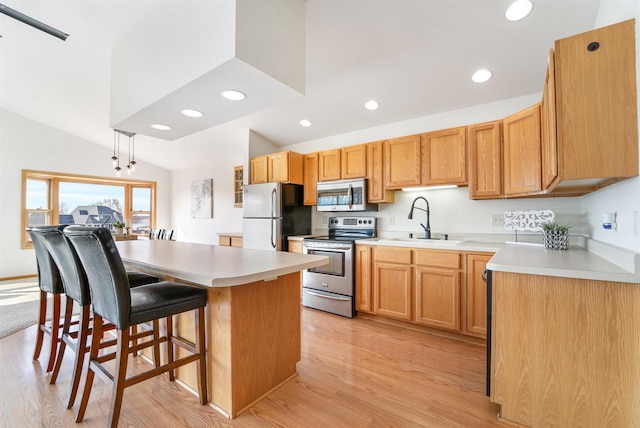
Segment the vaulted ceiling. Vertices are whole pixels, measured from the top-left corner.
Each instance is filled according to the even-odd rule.
[[[136,136],[136,158],[171,169],[178,169],[201,163],[204,156],[211,156],[250,129],[278,145],[282,146],[451,110],[539,92],[543,86],[548,51],[554,40],[592,29],[599,5],[597,0],[534,0],[533,12],[521,22],[509,22],[503,17],[510,0],[306,0],[306,62],[305,93],[264,109],[174,141],[167,141],[143,135]],[[89,1],[67,0],[10,0],[4,4],[71,35],[64,42],[0,14],[0,107],[110,148],[113,136],[110,127],[111,55],[115,41],[133,25],[139,25],[153,0]],[[485,67],[491,69],[494,78],[483,84],[473,83],[470,78],[473,71]],[[381,105],[377,111],[365,110],[363,103],[373,98]],[[305,117],[314,123],[310,128],[301,127],[299,121]]]

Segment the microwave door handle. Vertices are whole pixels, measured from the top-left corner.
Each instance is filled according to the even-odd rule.
[[[348,201],[348,205],[349,209],[351,209],[353,205],[353,189],[351,184],[349,184],[348,192],[347,195]]]

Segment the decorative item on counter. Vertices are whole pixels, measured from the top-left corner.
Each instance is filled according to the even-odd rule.
[[[554,221],[548,221],[550,222],[545,222],[540,225],[543,233],[543,242],[546,249],[557,250],[568,250],[568,243],[569,229],[571,226],[567,224],[560,224]]]
[[[602,222],[603,229],[608,230],[616,230],[617,228],[617,223],[616,221],[617,213],[613,212],[606,212],[608,213],[603,213],[603,224]]]
[[[519,211],[504,211],[504,225],[505,229],[515,231],[515,238],[517,243],[517,231],[539,231],[543,230],[541,226],[544,222],[552,222],[555,218],[554,212],[550,210],[523,210]]]
[[[118,233],[122,234],[125,226],[125,223],[118,221],[113,223],[113,227],[114,227],[116,233]]]

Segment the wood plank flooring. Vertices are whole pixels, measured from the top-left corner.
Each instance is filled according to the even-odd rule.
[[[211,407],[199,405],[195,397],[164,375],[129,388],[125,392],[119,427],[351,427],[471,427],[476,428],[502,426],[496,419],[498,408],[484,395],[485,379],[485,348],[365,319],[348,319],[314,310],[302,308],[302,360],[298,364],[298,376],[233,420],[227,419]],[[82,424],[74,424],[78,403],[69,411],[63,405],[68,389],[72,353],[68,351],[56,385],[48,385],[50,375],[43,373],[48,355],[41,355],[40,363],[31,360],[36,330],[33,326],[0,340],[0,427],[105,427],[112,392],[99,378],[95,380],[88,410]],[[132,371],[145,362],[138,357],[132,364]]]

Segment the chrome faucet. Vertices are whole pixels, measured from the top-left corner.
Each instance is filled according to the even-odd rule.
[[[420,224],[425,231],[425,239],[431,239],[431,232],[430,223],[429,216],[430,218],[429,202],[425,197],[419,196],[414,199],[412,203],[410,211],[407,219],[413,219],[413,213],[415,209],[421,210],[426,212],[426,225]],[[426,209],[415,207],[416,202],[421,199],[424,200],[426,204]]]

